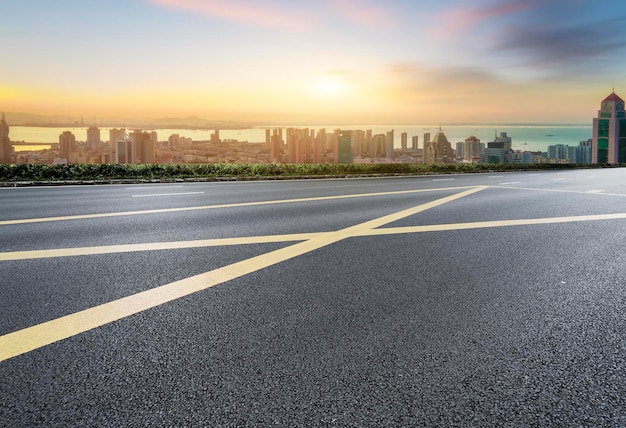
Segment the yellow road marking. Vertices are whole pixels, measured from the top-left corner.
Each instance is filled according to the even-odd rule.
[[[308,240],[198,275],[164,285],[46,322],[11,333],[0,336],[0,362],[5,360],[90,330],[180,298],[299,256],[350,237],[368,230],[452,201],[485,189],[485,186],[474,188],[393,214],[369,221],[334,232],[322,233]]]
[[[183,249],[237,245],[301,241],[310,239],[326,232],[320,232],[318,233],[309,233],[229,238],[183,241],[147,243],[104,246],[82,247],[66,248],[42,250],[35,250],[8,252],[0,252],[0,261],[66,257],[134,252],[149,251]]]
[[[626,213],[506,220],[419,226],[379,228],[385,225],[486,189],[488,186],[479,186],[430,202],[337,231],[312,233],[189,241],[125,245],[0,253],[0,260],[17,260],[48,257],[57,257],[137,251],[146,251],[226,245],[302,241],[290,246],[273,251],[211,271],[174,282],[14,332],[0,336],[0,362],[5,360],[110,323],[177,299],[234,279],[310,252],[351,237],[445,231],[498,227],[625,219]]]
[[[267,205],[306,202],[312,202],[328,200],[333,200],[357,198],[382,196],[408,194],[428,192],[458,190],[472,188],[475,186],[463,186],[459,187],[454,187],[430,189],[425,189],[371,193],[331,196],[316,197],[308,198],[298,198],[282,200],[275,200],[212,205],[191,207],[184,207],[133,211],[91,214],[38,218],[7,220],[0,221],[0,225],[12,225],[45,222],[64,221],[101,218],[121,216],[143,215],[152,214],[217,209]]]
[[[621,213],[575,216],[486,221],[481,222],[459,223],[383,228],[378,227],[442,204],[439,200],[350,227],[338,232],[319,232],[295,234],[257,236],[170,242],[70,248],[8,252],[0,253],[0,261],[9,261],[48,258],[81,256],[120,253],[197,248],[268,243],[280,243],[310,240],[341,233],[346,237],[380,236],[385,235],[448,231],[503,227],[594,221],[626,219],[626,213]],[[459,197],[458,195],[449,196],[448,202]],[[476,192],[483,189],[477,187]]]
[[[513,220],[502,220],[466,223],[461,223],[419,226],[397,227],[372,230],[366,230],[355,236],[377,236],[397,234],[419,233],[428,232],[466,230],[482,228],[489,228],[519,226],[530,225],[553,224],[563,223],[607,220],[626,219],[626,213],[616,213],[614,214],[588,215],[582,216],[570,216],[546,218],[517,219]]]

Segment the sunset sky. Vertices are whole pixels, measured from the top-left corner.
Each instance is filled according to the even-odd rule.
[[[106,120],[123,117],[146,118],[198,116],[210,120],[246,120],[291,123],[328,123],[361,124],[404,123],[589,122],[612,89],[626,98],[626,3],[621,0],[385,0],[118,0],[96,1],[72,0],[19,0],[3,5],[1,30],[0,111],[86,116]]]

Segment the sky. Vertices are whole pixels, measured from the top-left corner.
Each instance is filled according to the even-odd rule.
[[[4,4],[0,29],[0,110],[48,115],[70,115],[101,120],[199,116],[208,120],[230,120],[298,124],[523,123],[587,123],[596,115],[601,100],[613,91],[626,98],[626,3],[622,0],[309,0],[20,0]]]

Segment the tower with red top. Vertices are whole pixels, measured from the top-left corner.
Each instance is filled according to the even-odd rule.
[[[601,107],[598,113],[598,117],[593,119],[592,156],[592,163],[608,164],[626,163],[626,122],[625,101],[613,92],[601,102]]]

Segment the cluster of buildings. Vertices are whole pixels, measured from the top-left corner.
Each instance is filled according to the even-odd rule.
[[[626,114],[624,102],[614,91],[601,102],[597,117],[593,119],[593,137],[589,140],[580,142],[577,147],[560,144],[549,146],[547,152],[513,150],[512,139],[506,132],[496,133],[494,140],[485,144],[473,135],[458,143],[454,149],[441,128],[431,137],[430,132],[424,133],[422,149],[418,147],[420,137],[412,135],[410,148],[407,132],[401,134],[401,148],[395,149],[394,130],[381,134],[373,134],[371,130],[314,130],[307,128],[284,128],[266,129],[265,143],[251,143],[232,140],[221,141],[218,129],[211,136],[210,141],[197,141],[175,134],[160,142],[156,131],[147,132],[140,130],[110,129],[108,141],[102,141],[100,129],[94,126],[87,128],[87,140],[79,143],[70,131],[63,132],[50,150],[32,154],[14,153],[9,136],[9,128],[3,112],[0,122],[0,163],[115,163],[119,164],[182,163],[384,163],[394,162],[413,163],[450,163],[454,162],[513,163],[527,164],[540,163],[626,163]]]
[[[133,130],[129,132],[124,128],[109,129],[107,140],[102,141],[101,130],[94,126],[87,128],[87,137],[85,141],[77,141],[75,135],[70,131],[60,133],[58,143],[52,143],[50,149],[35,151],[11,153],[11,147],[6,163],[79,164],[83,163],[100,164],[142,164],[165,163],[268,163],[269,158],[263,144],[258,144],[219,139],[219,129],[213,133],[209,141],[196,141],[178,134],[171,134],[166,141],[159,141],[157,131]],[[8,124],[5,133],[8,137]]]

